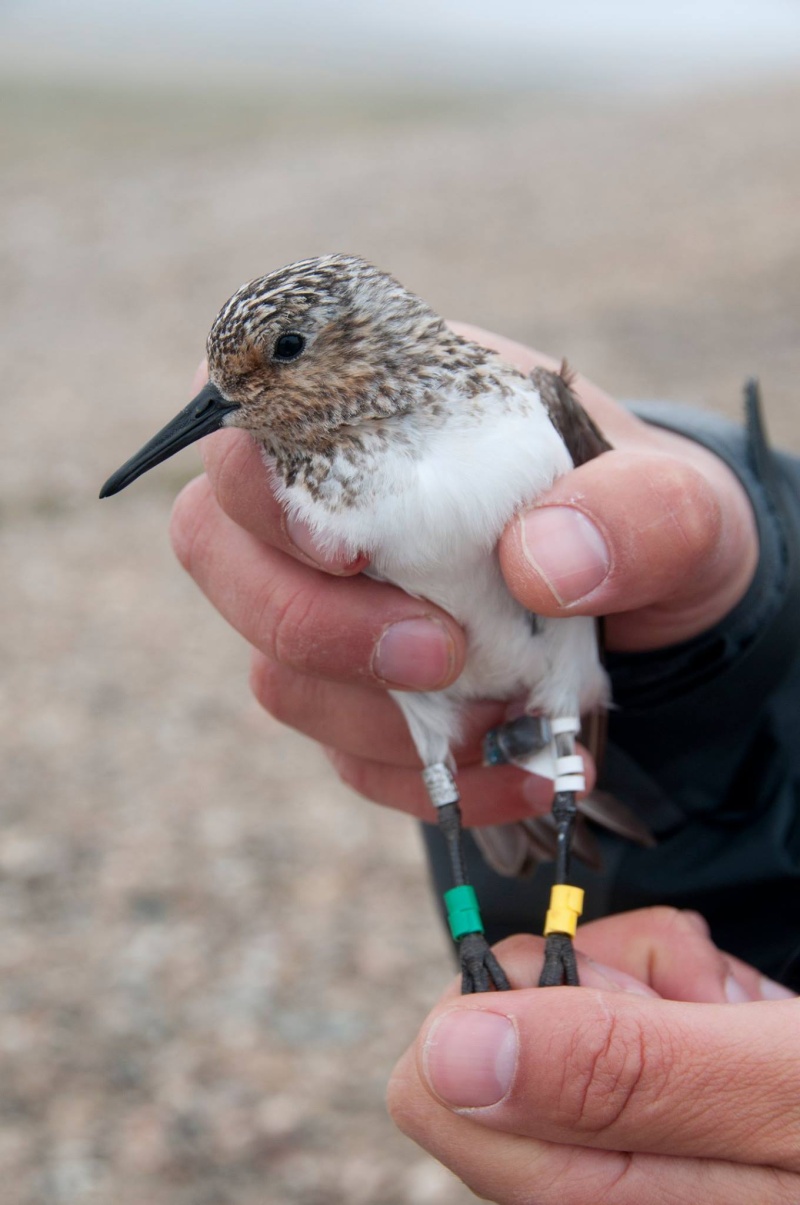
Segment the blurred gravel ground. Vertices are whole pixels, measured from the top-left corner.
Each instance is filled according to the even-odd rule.
[[[361,802],[337,784],[317,750],[258,712],[247,693],[246,649],[205,604],[170,556],[165,533],[171,497],[192,471],[191,453],[161,468],[113,503],[94,501],[102,480],[187,400],[191,376],[216,308],[242,281],[293,259],[329,250],[355,250],[389,269],[446,313],[499,329],[568,359],[620,396],[665,396],[736,412],[742,379],[761,374],[774,436],[798,448],[796,389],[800,371],[800,89],[778,85],[755,92],[655,102],[550,97],[360,114],[332,106],[295,114],[290,105],[1,92],[7,138],[2,155],[2,375],[0,631],[3,769],[0,886],[0,1200],[15,1205],[463,1205],[472,1195],[392,1130],[381,1103],[388,1071],[449,976],[448,949],[433,915],[414,824]]]

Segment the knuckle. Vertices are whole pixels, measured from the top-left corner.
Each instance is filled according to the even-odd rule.
[[[381,766],[351,754],[345,753],[330,747],[324,747],[323,751],[343,784],[364,798],[372,802],[397,806],[396,799],[407,811],[409,801],[413,798],[414,790],[402,789],[407,783],[404,775],[399,788],[392,773]]]
[[[711,929],[706,919],[701,913],[692,909],[680,910],[680,914],[685,924],[696,934],[709,939],[711,938]]]
[[[291,695],[286,675],[277,663],[266,657],[263,657],[253,664],[250,677],[251,690],[261,707],[280,722],[288,723],[292,717],[293,709],[289,702]]]
[[[702,964],[705,970],[718,976],[721,981],[727,973],[727,966],[721,953],[713,942],[708,924],[700,914],[666,906],[658,906],[650,910],[648,929],[655,948],[665,951],[680,951],[681,958],[685,966]]]
[[[594,1015],[571,1037],[564,1057],[558,1103],[562,1121],[571,1129],[579,1133],[595,1136],[605,1133],[617,1125],[633,1103],[657,1093],[662,1077],[658,1067],[666,1065],[649,1029],[647,1043],[640,1023],[634,1014],[610,1009],[598,995],[595,999]]]
[[[294,665],[303,660],[313,627],[311,620],[314,605],[308,591],[301,588],[283,590],[277,589],[270,583],[255,604],[254,630],[259,634],[259,644],[273,661],[287,665]]]
[[[697,937],[700,932],[708,935],[708,929],[706,923],[699,913],[689,912],[675,907],[664,905],[657,905],[647,910],[647,917],[650,928],[657,934],[672,936],[684,936],[688,939]]]
[[[272,653],[276,661],[286,665],[306,665],[312,649],[318,643],[316,613],[316,596],[309,589],[296,589],[289,598],[272,600],[271,639]]]
[[[369,776],[366,765],[358,759],[331,748],[325,748],[324,753],[342,783],[346,785],[359,794],[368,795],[367,784]]]
[[[396,1070],[386,1088],[386,1107],[390,1117],[399,1130],[407,1137],[414,1138],[419,1131],[420,1126],[417,1112],[410,1104],[406,1077],[402,1076]]]

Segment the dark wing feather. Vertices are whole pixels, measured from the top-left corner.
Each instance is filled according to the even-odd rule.
[[[574,377],[564,360],[558,374],[542,368],[535,368],[530,374],[552,423],[564,442],[576,467],[610,450],[611,446],[578,399],[572,388]]]
[[[586,818],[616,834],[645,848],[655,848],[656,841],[651,831],[630,808],[608,792],[595,790],[578,803],[579,810]]]

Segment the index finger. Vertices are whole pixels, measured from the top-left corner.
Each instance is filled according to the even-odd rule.
[[[224,514],[212,494],[205,475],[186,485],[174,504],[170,528],[175,554],[215,607],[247,641],[272,659],[302,672],[336,680],[411,690],[436,690],[450,684],[462,670],[464,654],[464,634],[452,618],[432,604],[362,575],[341,583],[293,561],[239,527]]]

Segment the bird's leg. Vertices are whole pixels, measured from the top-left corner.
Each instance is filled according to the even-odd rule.
[[[439,828],[446,842],[454,885],[444,896],[451,933],[457,946],[462,974],[462,994],[488,991],[492,985],[499,990],[510,990],[510,985],[502,968],[492,952],[484,935],[484,928],[475,892],[468,879],[464,855],[459,794],[452,774],[444,763],[436,763],[423,770],[423,778],[432,803],[436,809]]]
[[[556,776],[552,814],[556,824],[557,838],[555,881],[545,924],[545,959],[539,982],[540,987],[568,985],[577,986],[579,982],[573,939],[582,908],[583,890],[569,885],[570,850],[576,814],[576,792],[585,788],[583,758],[575,752],[575,737],[581,724],[577,717],[561,717],[551,721],[554,745]]]

